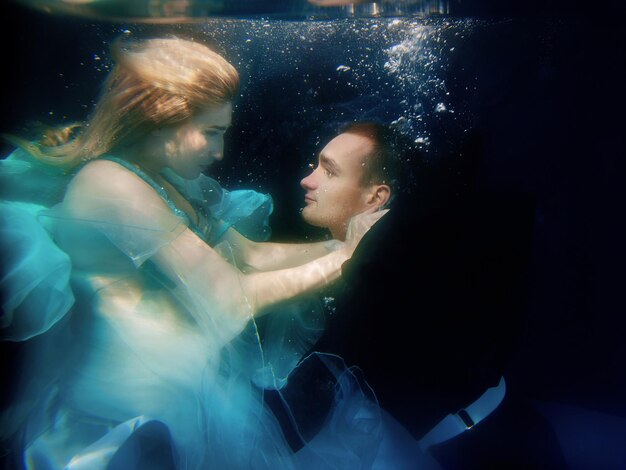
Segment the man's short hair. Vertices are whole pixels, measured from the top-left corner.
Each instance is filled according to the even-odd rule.
[[[375,184],[386,184],[390,186],[393,191],[395,189],[397,176],[396,171],[397,164],[394,145],[394,135],[392,129],[380,123],[367,121],[359,121],[346,124],[340,128],[340,133],[348,133],[362,136],[368,138],[373,144],[373,150],[367,157],[365,162],[363,175],[362,184],[366,185]]]

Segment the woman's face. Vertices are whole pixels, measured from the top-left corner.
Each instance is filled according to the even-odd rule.
[[[229,102],[224,104],[209,108],[197,114],[182,124],[161,130],[156,137],[159,141],[155,143],[164,149],[164,165],[183,178],[188,179],[195,179],[215,161],[223,159],[223,140],[224,134],[231,124],[232,106]]]

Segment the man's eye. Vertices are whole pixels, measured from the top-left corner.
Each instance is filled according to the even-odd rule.
[[[328,177],[333,177],[334,175],[335,174],[331,171],[327,169],[325,169],[324,172]]]
[[[208,129],[204,131],[204,134],[207,136],[217,136],[221,133],[218,130],[214,129]]]

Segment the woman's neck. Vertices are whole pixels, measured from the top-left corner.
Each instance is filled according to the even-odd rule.
[[[121,153],[119,156],[137,167],[146,174],[167,193],[169,197],[179,209],[185,212],[193,224],[198,224],[199,220],[198,216],[195,210],[185,198],[161,173],[164,168],[165,170],[165,165],[160,163],[161,159],[159,158],[158,153],[151,155],[145,152],[141,152],[140,149],[130,149]]]
[[[155,180],[160,181],[162,180],[161,172],[165,167],[161,160],[163,159],[156,153],[152,153],[142,145],[137,145],[130,147],[119,153],[119,157],[138,167],[140,169]]]

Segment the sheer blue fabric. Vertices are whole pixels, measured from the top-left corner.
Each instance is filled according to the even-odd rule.
[[[0,331],[2,340],[23,341],[48,331],[53,326],[68,312],[74,302],[74,296],[69,285],[71,266],[70,258],[54,244],[46,231],[37,220],[37,215],[46,208],[37,204],[1,201],[0,206],[0,236],[6,249],[3,253],[5,268],[0,284],[2,294],[2,315],[0,319]],[[30,312],[39,312],[35,316]]]
[[[122,459],[122,468],[137,468],[142,450],[128,452],[133,437],[143,432],[167,440],[177,469],[223,468],[228,469],[410,468],[431,466],[413,445],[414,441],[377,406],[375,396],[360,376],[336,359],[321,355],[329,379],[319,393],[325,393],[333,403],[320,431],[306,438],[307,446],[294,453],[286,442],[281,427],[263,400],[264,389],[283,389],[293,374],[312,359],[302,362],[302,357],[323,331],[323,317],[319,302],[306,298],[280,305],[271,313],[263,339],[248,311],[228,315],[216,307],[220,291],[209,283],[199,270],[186,272],[184,285],[176,285],[149,261],[188,228],[210,245],[215,245],[229,226],[256,240],[268,239],[272,198],[252,191],[227,191],[206,176],[187,182],[168,172],[167,179],[191,202],[199,217],[195,225],[145,173],[120,159],[108,158],[147,183],[166,204],[133,205],[130,201],[117,200],[114,193],[87,216],[76,218],[68,208],[78,201],[62,194],[74,175],[47,168],[17,151],[1,163],[0,177],[5,183],[0,207],[2,251],[11,255],[3,270],[2,286],[5,296],[1,327],[3,340],[22,341],[27,352],[16,401],[0,417],[2,440],[19,439],[27,469],[105,469]],[[298,400],[293,395],[284,399],[288,407],[298,408]],[[227,257],[230,250],[222,246],[219,253]]]

